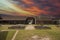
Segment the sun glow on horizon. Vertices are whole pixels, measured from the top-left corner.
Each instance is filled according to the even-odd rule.
[[[12,4],[12,3],[6,0],[1,0],[0,3],[0,10],[5,10],[5,11],[12,12],[11,15],[14,11],[15,12],[18,14],[26,15],[27,16],[32,15],[36,15],[31,13],[27,11],[26,11],[21,8],[18,8],[16,4]],[[2,11],[0,11],[0,12],[1,12]],[[4,12],[4,11],[3,11],[3,12]]]

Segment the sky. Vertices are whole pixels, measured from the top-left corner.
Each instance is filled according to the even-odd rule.
[[[20,15],[25,16],[41,16],[39,15],[44,14],[54,16],[60,16],[60,0],[0,0],[0,14],[5,14],[14,15],[18,15],[22,16]]]

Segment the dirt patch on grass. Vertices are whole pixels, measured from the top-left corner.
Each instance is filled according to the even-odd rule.
[[[35,36],[31,36],[31,38],[26,39],[28,40],[50,40],[50,37],[46,36],[42,37],[44,36],[33,35]]]

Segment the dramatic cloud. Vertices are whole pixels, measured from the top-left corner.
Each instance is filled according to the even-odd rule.
[[[12,13],[17,13],[18,15],[20,14],[20,15],[29,16],[30,15],[30,16],[33,15],[33,16],[37,16],[41,14],[48,14],[48,15],[52,15],[52,16],[60,16],[60,0],[8,0],[8,3],[7,3],[7,0],[5,0],[4,2],[1,1],[1,2],[0,2],[1,4],[0,5],[2,5],[2,3],[6,3],[3,5],[6,6],[7,5],[7,7],[5,7],[5,10],[7,10],[8,11],[9,10],[9,12],[12,12]],[[13,12],[12,12],[13,9]],[[8,9],[7,8],[8,7]],[[2,3],[1,2],[2,2]],[[3,7],[4,8],[4,7]]]

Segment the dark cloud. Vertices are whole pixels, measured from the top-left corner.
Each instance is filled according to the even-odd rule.
[[[41,13],[54,15],[60,16],[60,0],[12,0],[14,1],[18,1],[19,2],[18,6],[22,6],[20,7],[25,8],[23,9],[32,13],[39,14]]]

